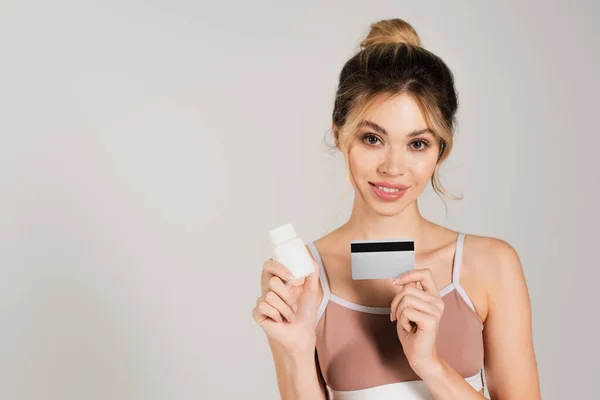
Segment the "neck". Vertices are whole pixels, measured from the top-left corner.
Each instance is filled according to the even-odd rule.
[[[378,214],[371,209],[366,207],[359,207],[355,203],[350,217],[343,229],[347,237],[351,240],[406,239],[407,238],[412,239],[417,243],[423,243],[425,225],[428,223],[421,215],[416,200],[397,215],[387,216]]]

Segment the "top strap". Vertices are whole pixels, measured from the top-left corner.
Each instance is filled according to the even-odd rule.
[[[316,261],[319,267],[319,277],[320,282],[323,292],[323,298],[319,306],[317,315],[316,324],[318,323],[324,313],[327,304],[331,296],[331,293],[327,277],[323,263],[319,252],[312,241],[308,243],[309,249],[313,257]]]
[[[460,283],[460,271],[463,252],[463,247],[465,236],[464,232],[459,232],[456,245],[456,249],[454,259],[452,277],[452,281],[454,286],[460,295],[471,309],[475,312],[475,308],[471,300],[465,291]]]
[[[312,241],[308,243],[308,245],[314,259],[316,260],[319,267],[319,276],[322,288],[325,295],[329,296],[330,294],[329,284],[328,281],[320,254],[313,242]]]
[[[459,232],[458,237],[456,242],[456,246],[454,259],[452,277],[452,281],[456,287],[458,284],[459,286],[461,261],[462,261],[463,245],[465,236],[463,232]]]

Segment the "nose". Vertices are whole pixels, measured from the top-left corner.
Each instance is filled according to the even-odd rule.
[[[389,176],[404,175],[407,170],[407,155],[402,147],[394,149],[390,147],[385,153],[385,157],[382,161],[378,168],[378,172]]]

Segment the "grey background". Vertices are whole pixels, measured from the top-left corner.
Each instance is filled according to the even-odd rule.
[[[334,92],[339,71],[367,33],[369,23],[397,16],[413,24],[426,47],[443,58],[454,72],[460,97],[459,126],[455,149],[442,172],[442,181],[451,192],[466,196],[463,201],[448,201],[449,213],[445,221],[443,203],[428,189],[419,203],[424,214],[432,220],[469,233],[499,237],[511,243],[520,254],[531,295],[535,345],[544,399],[594,398],[598,347],[597,176],[599,63],[598,4],[591,1],[472,1],[398,2],[329,1],[280,2],[98,1],[0,1],[0,397],[4,399],[278,399],[274,370],[265,337],[251,317],[263,261],[270,257],[266,234],[273,226],[292,221],[305,241],[316,239],[346,221],[353,197],[342,198],[346,180],[342,155],[330,155],[324,143],[329,133]]]

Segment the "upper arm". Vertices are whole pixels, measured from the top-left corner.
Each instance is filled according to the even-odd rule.
[[[484,347],[486,380],[491,399],[540,399],[539,379],[532,340],[531,306],[527,287],[519,256],[511,245],[499,239],[492,239],[487,250],[488,269],[485,276],[488,305],[488,313],[484,326]]]

